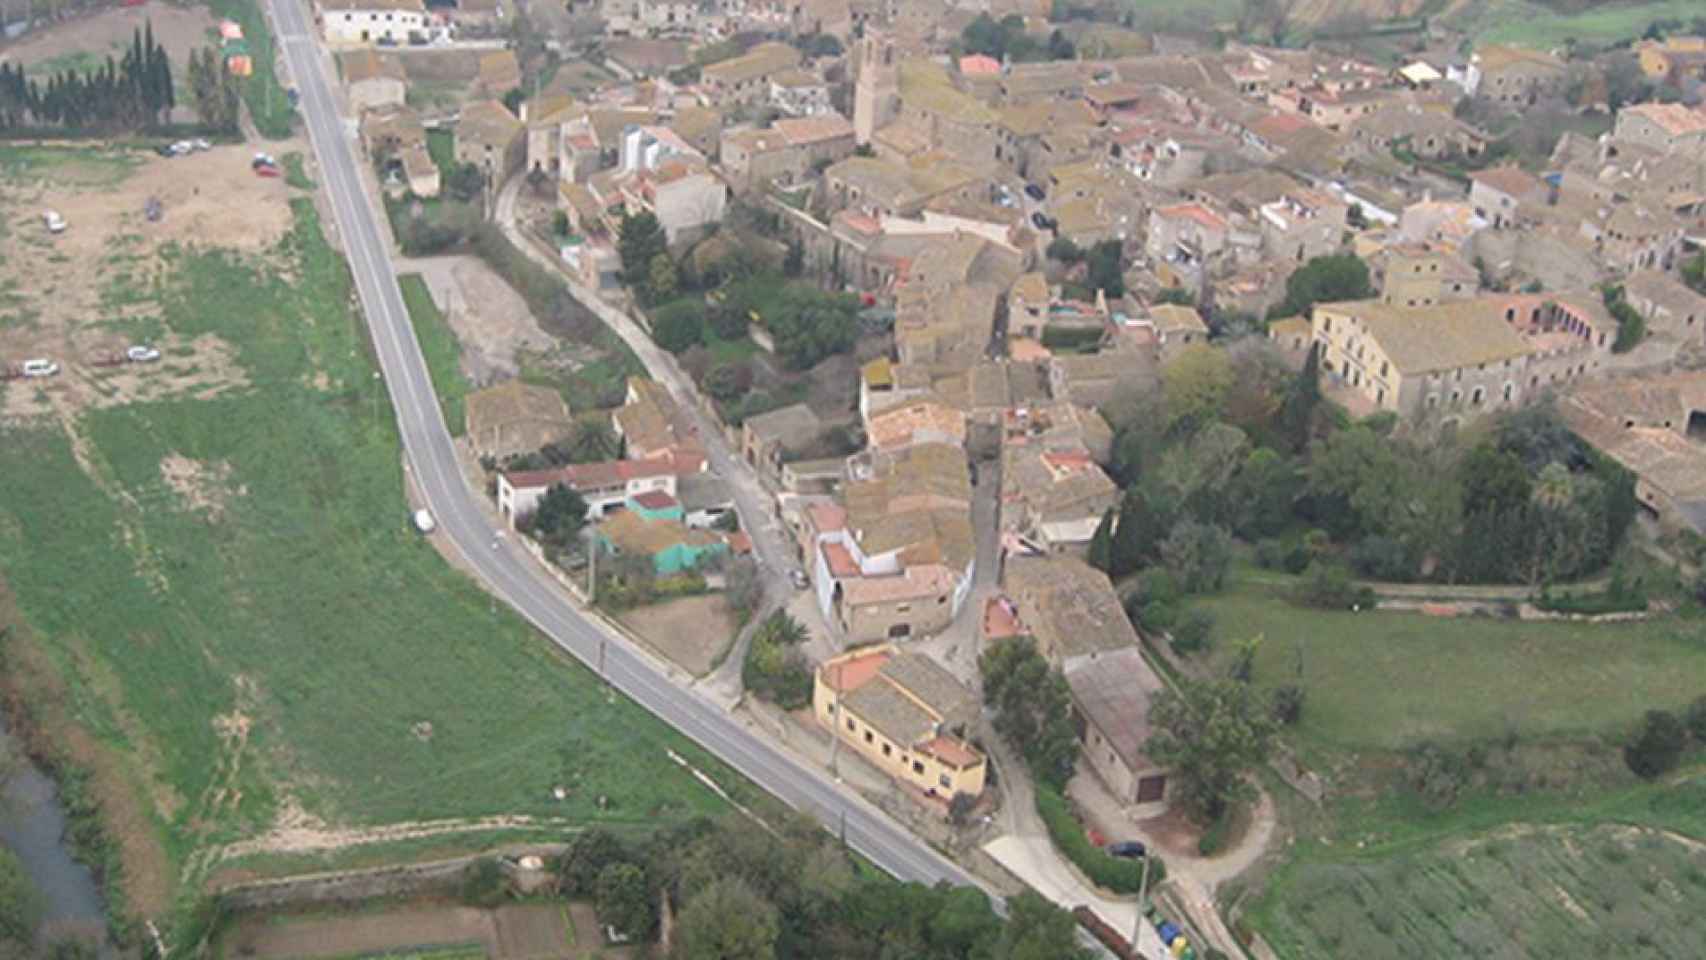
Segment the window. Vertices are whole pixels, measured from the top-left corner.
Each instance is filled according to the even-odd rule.
[[[1503,386],[1503,400],[1507,402],[1511,401],[1513,397],[1514,385],[1508,382]]]
[[[944,789],[950,789],[952,785],[950,778],[947,774],[940,774],[938,780],[939,786]]]
[[[910,612],[910,604],[897,604],[896,609],[896,613],[906,613]]]
[[[1482,403],[1484,392],[1482,387],[1475,387],[1471,395],[1471,405],[1478,406]]]
[[[918,761],[914,761],[912,765],[913,773],[921,775],[924,773],[924,766],[922,762]]]
[[[849,731],[854,731],[856,728],[855,723],[853,719],[849,717],[846,721],[846,726]]]
[[[885,757],[888,757],[892,755],[892,746],[885,742],[882,746],[882,752]]]
[[[865,742],[869,744],[874,742],[874,738],[873,734],[870,730],[866,730],[864,736]]]

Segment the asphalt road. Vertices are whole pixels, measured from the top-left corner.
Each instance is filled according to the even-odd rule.
[[[320,53],[303,0],[271,0],[276,31],[301,99],[300,104],[395,411],[409,467],[439,523],[438,536],[449,538],[495,595],[509,604],[561,648],[603,673],[610,684],[765,789],[833,829],[842,829],[850,846],[903,881],[973,883],[963,871],[858,798],[842,791],[827,776],[800,764],[742,726],[725,711],[694,692],[676,686],[626,643],[610,636],[559,597],[529,557],[491,528],[459,471],[457,460],[389,260],[389,249],[357,165],[350,129],[340,116],[328,76],[328,62]]]

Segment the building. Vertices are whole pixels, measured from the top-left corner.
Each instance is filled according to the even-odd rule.
[[[465,400],[466,436],[476,456],[502,459],[519,454],[536,452],[546,445],[566,438],[574,428],[567,403],[559,392],[553,389],[529,385],[519,380],[511,380],[469,393]]]
[[[1163,303],[1149,307],[1149,318],[1155,335],[1157,356],[1162,362],[1166,362],[1186,347],[1207,341],[1209,330],[1196,307],[1178,304]]]
[[[614,511],[598,524],[595,535],[601,550],[610,555],[649,558],[656,576],[665,576],[692,571],[709,558],[726,555],[729,549],[727,541],[716,532],[688,527],[683,520],[682,506],[673,496],[662,491],[652,491],[632,496],[624,501],[624,509]]]
[[[1488,136],[1448,113],[1424,108],[1414,104],[1392,104],[1355,121],[1349,128],[1353,140],[1383,152],[1406,152],[1420,158],[1433,159],[1449,156],[1477,157],[1485,150]]]
[[[1164,687],[1135,644],[1083,660],[1065,671],[1074,713],[1080,727],[1081,757],[1122,804],[1159,804],[1167,801],[1167,774],[1143,750],[1151,736],[1150,703]]]
[[[1706,432],[1706,379],[1694,372],[1577,386],[1559,402],[1559,411],[1571,430],[1635,474],[1637,500],[1666,526],[1706,533]]]
[[[429,19],[422,0],[315,0],[314,9],[327,45],[334,47],[365,46],[377,44],[396,46],[408,44],[416,37],[425,40],[428,31]]]
[[[1041,549],[1054,553],[1066,552],[1081,553],[1086,550],[1102,517],[1120,501],[1120,489],[1085,450],[1053,449],[1034,444],[1005,444],[1002,449],[1001,523],[1004,530],[1019,534]]]
[[[672,456],[703,459],[703,449],[686,424],[674,399],[663,385],[644,377],[629,377],[624,405],[612,413],[612,428],[623,442],[627,456],[632,459],[647,459]]]
[[[479,58],[475,83],[476,91],[486,97],[501,99],[512,90],[519,89],[522,82],[521,67],[515,53],[508,48],[484,53]]]
[[[1517,107],[1534,105],[1540,98],[1561,93],[1567,78],[1567,68],[1563,61],[1545,52],[1507,45],[1487,45],[1473,52],[1472,63],[1479,77],[1471,94],[1479,98]]]
[[[825,662],[816,670],[812,706],[819,723],[884,773],[931,796],[949,799],[960,794],[976,797],[984,788],[987,764],[981,752],[962,738],[965,730],[977,720],[978,706],[975,694],[925,655],[899,652],[891,643],[848,652]]]
[[[1470,173],[1471,185],[1469,199],[1475,213],[1496,228],[1512,228],[1531,218],[1522,214],[1524,205],[1544,204],[1547,191],[1545,186],[1539,179],[1515,166],[1502,166]]]
[[[406,75],[400,60],[396,55],[378,53],[369,49],[340,54],[337,60],[351,108],[358,114],[371,110],[404,107],[406,93]]]
[[[846,119],[831,111],[808,117],[779,119],[769,128],[723,131],[720,150],[722,168],[734,184],[742,188],[773,181],[788,183],[803,181],[815,169],[851,156],[855,148],[853,127]]]
[[[526,126],[525,168],[530,172],[539,171],[567,181],[578,179],[565,171],[563,163],[564,127],[575,116],[584,116],[584,109],[576,105],[572,97],[565,95],[548,95],[522,102],[520,119]]]
[[[745,54],[704,67],[701,72],[701,87],[715,104],[723,107],[769,100],[771,92],[771,83],[774,78],[799,66],[800,52],[786,43],[765,42],[757,45]]]
[[[439,195],[442,185],[442,173],[426,147],[420,143],[409,143],[400,149],[396,155],[401,167],[404,184],[408,192],[418,197],[430,199]]]
[[[742,426],[742,456],[763,475],[774,480],[779,478],[784,458],[816,441],[823,429],[822,423],[809,407],[801,402],[746,418]]]
[[[1396,244],[1382,249],[1372,258],[1371,267],[1381,299],[1388,304],[1417,307],[1470,299],[1477,295],[1479,288],[1479,272],[1460,257],[1424,244]]]
[[[1107,575],[1074,557],[1016,554],[1007,558],[1003,578],[1003,590],[1023,628],[1021,632],[1036,639],[1038,652],[1053,665],[1066,670],[1114,652],[1139,646],[1139,640]]]
[[[1623,285],[1625,300],[1646,319],[1648,332],[1677,337],[1684,340],[1699,341],[1706,326],[1706,299],[1669,275],[1656,270],[1648,269],[1631,274]]]
[[[931,400],[918,400],[890,407],[872,415],[865,421],[869,449],[876,454],[893,454],[919,444],[930,443],[964,446],[967,433],[967,421],[964,411]]]
[[[1706,36],[1669,36],[1659,40],[1640,40],[1634,46],[1642,70],[1650,80],[1659,83],[1668,83],[1681,87],[1690,79],[1706,80]]]
[[[1615,337],[1616,327],[1593,294],[1575,298],[1536,295],[1486,296],[1467,301],[1423,307],[1400,306],[1369,300],[1315,305],[1311,320],[1312,340],[1321,346],[1321,375],[1328,390],[1359,415],[1387,409],[1409,420],[1429,415],[1457,419],[1521,405],[1545,385],[1596,370]]]
[[[1270,258],[1292,260],[1300,264],[1313,258],[1337,252],[1341,246],[1348,215],[1348,204],[1331,196],[1313,189],[1297,188],[1259,207],[1257,219],[1262,235],[1264,249]]]
[[[494,188],[509,173],[520,168],[524,160],[525,141],[523,124],[498,100],[481,100],[463,106],[457,122],[454,141],[454,154],[457,165],[474,165],[489,177]]]
[[[770,82],[769,102],[777,108],[790,115],[798,117],[815,116],[833,111],[829,86],[821,76],[810,71],[799,69],[783,70],[772,76]]]
[[[622,460],[569,465],[554,469],[535,471],[501,471],[497,478],[497,501],[500,513],[513,527],[536,510],[539,502],[552,486],[564,485],[578,493],[588,503],[588,519],[598,520],[608,511],[620,510],[629,498],[650,492],[661,492],[673,496],[677,489],[678,475],[683,468],[671,457],[649,460]]]
[[[1625,106],[1617,113],[1613,136],[1618,140],[1647,146],[1665,153],[1687,150],[1699,151],[1706,150],[1706,108],[1685,106],[1679,103],[1658,103],[1654,102]]]

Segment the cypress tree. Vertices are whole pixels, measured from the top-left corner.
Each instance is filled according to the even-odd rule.
[[[1111,553],[1114,523],[1114,510],[1110,507],[1104,514],[1093,534],[1089,545],[1087,561],[1089,565],[1111,575]]]
[[[1110,575],[1116,577],[1128,575],[1137,571],[1147,559],[1153,557],[1161,536],[1158,520],[1147,499],[1137,486],[1133,486],[1127,489],[1119,509],[1118,523],[1113,533],[1110,552]]]
[[[1311,344],[1305,363],[1287,393],[1280,413],[1279,428],[1282,435],[1291,443],[1293,451],[1300,453],[1307,449],[1312,434],[1315,415],[1321,399],[1321,393],[1319,381],[1320,344]]]

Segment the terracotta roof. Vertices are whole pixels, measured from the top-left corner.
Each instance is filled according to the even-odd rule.
[[[1107,576],[1074,557],[1009,557],[1004,575],[1007,592],[1018,605],[1018,615],[1041,646],[1057,662],[1136,646],[1139,641]]]
[[[669,519],[648,520],[631,511],[618,511],[598,524],[598,533],[623,553],[650,556],[683,544],[707,548],[722,541],[715,533],[687,527],[680,521]]]
[[[870,447],[886,451],[920,442],[964,444],[966,432],[966,419],[964,413],[934,402],[924,401],[904,404],[872,416],[866,424]]]
[[[832,541],[826,541],[821,546],[825,561],[831,575],[837,578],[859,577],[862,571],[850,550],[843,544]]]
[[[663,491],[652,490],[640,493],[632,498],[635,504],[649,510],[661,510],[679,506],[678,500]]]
[[[1686,106],[1679,103],[1644,103],[1625,107],[1622,112],[1642,117],[1672,136],[1680,136],[1706,132],[1706,110]]]
[[[727,84],[733,84],[755,79],[797,65],[801,56],[796,49],[784,43],[766,42],[757,45],[742,55],[706,66],[700,73],[704,80]]]
[[[496,100],[484,100],[465,105],[462,109],[454,132],[459,139],[500,148],[507,146],[521,131],[523,125],[504,105]]]
[[[1542,184],[1537,178],[1515,166],[1503,166],[1473,172],[1469,175],[1472,181],[1485,185],[1515,198],[1521,198],[1541,189]]]
[[[1447,370],[1516,358],[1532,352],[1534,348],[1496,312],[1485,309],[1472,302],[1410,307],[1383,303],[1377,300],[1316,304],[1316,311],[1326,310],[1337,316],[1354,317],[1400,373],[1407,375]]]
[[[958,68],[960,73],[968,75],[999,75],[1001,68],[1000,62],[986,55],[976,54],[961,57],[958,62]]]
[[[1157,208],[1156,214],[1164,218],[1177,219],[1189,219],[1208,229],[1224,231],[1229,229],[1229,225],[1224,219],[1202,204],[1192,203],[1184,203]]]
[[[828,113],[810,117],[786,118],[776,120],[772,128],[790,144],[795,146],[811,144],[853,135],[854,130],[851,124],[838,113]]]

